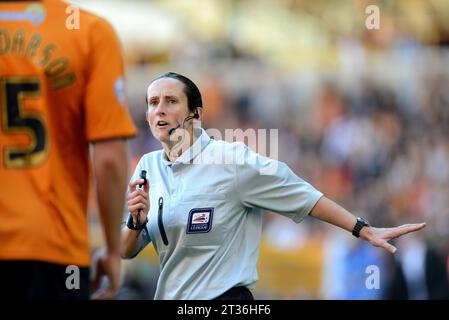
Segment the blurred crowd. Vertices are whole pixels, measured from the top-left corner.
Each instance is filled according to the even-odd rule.
[[[264,227],[259,266],[260,280],[254,293],[258,299],[449,299],[449,46],[449,28],[440,25],[427,40],[413,33],[393,28],[395,16],[385,17],[381,30],[366,30],[357,35],[334,35],[331,55],[334,63],[322,68],[290,68],[281,66],[226,39],[214,40],[191,37],[172,45],[163,56],[134,53],[127,67],[129,103],[139,134],[131,143],[134,167],[143,154],[160,148],[159,142],[154,140],[145,121],[145,90],[149,81],[162,72],[171,71],[183,73],[199,84],[205,104],[203,128],[216,128],[224,134],[224,129],[278,129],[279,160],[287,163],[294,172],[356,215],[365,217],[375,226],[389,226],[426,221],[427,229],[393,243],[398,246],[398,252],[393,256],[354,238],[348,233],[310,218],[298,225],[278,215],[268,212],[264,213]],[[157,279],[158,261],[153,248],[145,250],[137,259],[125,263],[126,272],[120,298],[152,298]],[[368,289],[367,281],[373,270],[379,270],[380,279],[377,287]],[[309,54],[322,54],[320,46],[309,49]]]

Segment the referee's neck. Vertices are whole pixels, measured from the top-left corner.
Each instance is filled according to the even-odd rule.
[[[169,143],[162,142],[164,153],[164,157],[171,162],[175,162],[177,158],[178,158],[187,150],[188,150],[199,137],[201,134],[201,130],[197,130],[196,134],[191,126],[188,131],[182,131],[176,135],[174,134]]]

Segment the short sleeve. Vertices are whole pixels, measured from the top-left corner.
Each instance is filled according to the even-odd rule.
[[[308,215],[323,194],[310,184],[294,174],[291,170],[285,163],[262,156],[252,151],[244,145],[239,147],[239,152],[240,164],[237,164],[236,177],[238,192],[242,204],[247,207],[256,207],[279,213],[290,218],[298,223],[307,215]]]
[[[123,137],[131,137],[136,134],[136,130],[129,114],[126,102],[125,91],[125,83],[123,61],[121,49],[115,33],[111,26],[104,20],[99,18],[93,25],[90,34],[90,46],[87,73],[85,99],[86,135],[89,141]]]

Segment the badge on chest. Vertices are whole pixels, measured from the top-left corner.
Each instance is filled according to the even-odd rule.
[[[211,230],[213,217],[214,208],[195,208],[190,211],[188,217],[187,227],[186,234],[202,233],[206,233]]]

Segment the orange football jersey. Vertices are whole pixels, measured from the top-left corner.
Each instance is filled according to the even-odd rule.
[[[86,213],[90,173],[88,143],[104,139],[123,138],[134,136],[136,132],[127,108],[124,93],[124,70],[121,49],[114,30],[106,21],[93,14],[83,11],[57,0],[0,2],[0,245],[0,259],[12,260],[36,260],[62,264],[75,264],[86,267],[89,263],[88,226]]]

